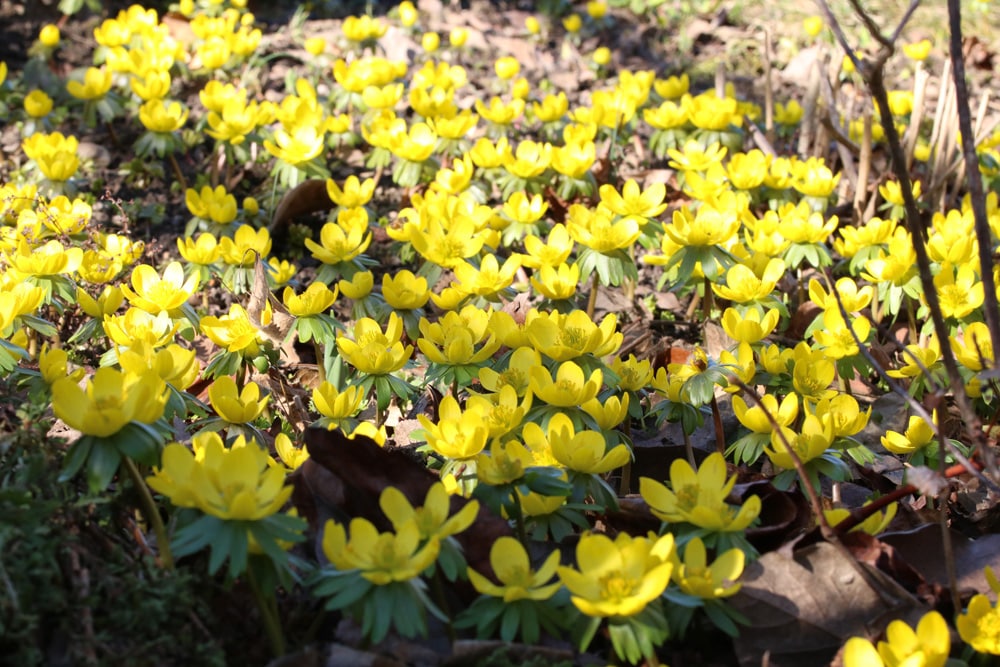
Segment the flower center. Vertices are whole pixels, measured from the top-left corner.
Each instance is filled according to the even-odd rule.
[[[636,588],[636,582],[625,576],[622,572],[616,571],[602,576],[599,581],[602,599],[607,600],[620,601],[630,596]]]

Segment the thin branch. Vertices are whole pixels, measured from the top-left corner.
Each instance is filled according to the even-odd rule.
[[[991,231],[989,225],[970,112],[969,96],[962,50],[961,9],[959,0],[948,0],[950,36],[950,52],[957,103],[957,108],[962,149],[966,170],[966,177],[978,246],[980,265],[980,278],[983,286],[984,300],[984,317],[990,334],[993,350],[1000,350],[1000,309],[998,305],[996,285],[994,281],[992,251],[993,247]],[[997,476],[997,464],[990,447],[981,447],[982,453],[991,475]],[[995,371],[997,367],[995,360],[992,365]]]

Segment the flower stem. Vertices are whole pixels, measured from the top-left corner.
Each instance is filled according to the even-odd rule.
[[[283,656],[286,652],[285,641],[275,611],[270,604],[269,597],[264,594],[253,572],[253,568],[249,567],[246,572],[247,578],[263,620],[265,629],[275,657]]]
[[[592,283],[586,310],[588,317],[593,319],[599,287],[599,276],[596,270],[593,274]]]
[[[181,184],[182,192],[187,190],[187,182],[179,165],[173,153],[167,153],[167,157],[170,163],[178,182]]]
[[[324,351],[322,347],[315,337],[312,340],[317,362],[318,379],[321,384],[327,381],[327,376],[324,359]]]
[[[515,527],[519,541],[523,544],[526,550],[529,546],[524,526],[524,517],[523,508],[518,494],[516,490],[512,490],[511,495],[513,502],[514,509]]]
[[[174,567],[174,562],[167,533],[158,509],[150,491],[133,460],[126,455],[123,459],[124,465],[139,495],[143,510],[156,535],[158,548],[162,565],[166,569],[171,571]]]

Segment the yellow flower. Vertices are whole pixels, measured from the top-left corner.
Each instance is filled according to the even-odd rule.
[[[452,269],[458,282],[455,286],[459,291],[466,294],[484,297],[488,300],[498,301],[500,292],[509,287],[513,282],[515,275],[520,268],[520,256],[515,254],[508,257],[501,267],[495,255],[489,254],[481,259],[479,269],[464,260],[459,260]]]
[[[686,172],[691,171],[696,172],[707,171],[712,164],[720,163],[728,150],[717,142],[704,149],[697,141],[687,141],[681,150],[671,149],[667,151],[670,158],[669,166],[675,169]]]
[[[322,55],[327,46],[326,41],[323,37],[312,37],[304,40],[303,46],[308,53],[314,57]]]
[[[647,477],[640,478],[640,493],[655,516],[669,523],[686,522],[717,532],[729,532],[742,531],[756,519],[761,509],[761,502],[758,496],[752,496],[736,511],[724,501],[736,482],[735,475],[726,479],[726,462],[721,454],[713,453],[706,458],[696,472],[685,459],[677,459],[671,464],[670,473],[671,489],[660,483]]]
[[[821,346],[823,354],[832,359],[840,359],[857,355],[859,350],[855,337],[863,343],[867,341],[872,329],[870,321],[865,317],[860,315],[853,320],[849,329],[838,309],[831,309],[823,312],[823,329],[818,329],[813,333],[813,337],[817,344]]]
[[[163,99],[169,94],[171,82],[171,77],[169,71],[165,70],[155,70],[151,69],[140,76],[135,76],[130,79],[129,83],[132,90],[140,99],[147,102],[156,99]]]
[[[193,294],[198,287],[198,278],[195,273],[185,279],[183,268],[180,262],[172,262],[164,269],[162,278],[151,265],[142,264],[134,268],[130,279],[131,287],[123,284],[121,288],[131,305],[154,315],[165,312],[173,316],[179,315],[180,309]]]
[[[284,467],[272,465],[273,461],[265,450],[252,441],[246,444],[241,438],[230,448],[225,447],[220,436],[213,431],[195,436],[192,443],[195,452],[178,443],[172,443],[164,449],[161,466],[146,480],[152,489],[168,497],[175,506],[196,508],[207,514],[226,520],[241,521],[257,521],[278,512],[292,494],[292,487],[284,484],[286,473]]]
[[[576,293],[580,278],[580,269],[578,263],[568,264],[564,263],[555,267],[546,265],[542,266],[534,272],[530,279],[531,284],[539,294],[548,299],[555,301],[571,299]]]
[[[565,413],[557,413],[550,419],[547,429],[552,455],[559,464],[575,472],[590,474],[603,474],[621,467],[631,459],[631,453],[626,445],[620,444],[608,451],[604,436],[600,432],[587,430],[577,433],[570,418]]]
[[[119,316],[108,314],[103,318],[103,328],[110,339],[119,346],[128,347],[140,345],[146,345],[155,348],[169,344],[180,326],[174,323],[168,313],[162,312],[155,316],[138,308],[129,308],[123,315]]]
[[[991,604],[988,597],[982,594],[977,594],[970,600],[967,610],[956,618],[956,625],[962,639],[977,652],[992,655],[1000,655],[1000,610],[995,606]]]
[[[436,32],[425,32],[421,38],[421,46],[425,52],[430,53],[437,51],[440,45],[440,35]]]
[[[492,314],[473,305],[468,305],[459,312],[449,311],[437,322],[433,323],[422,317],[418,325],[422,336],[417,342],[420,349],[432,363],[455,365],[478,364],[491,357],[502,343],[488,330]],[[479,351],[475,350],[476,345],[480,346]]]
[[[579,14],[573,13],[563,18],[562,23],[567,32],[573,34],[579,32],[582,26],[582,19]]]
[[[797,396],[793,393],[789,393],[779,404],[777,399],[774,395],[766,394],[761,397],[762,406],[755,404],[750,408],[741,396],[733,396],[732,405],[735,415],[742,425],[756,433],[769,434],[774,430],[771,421],[767,418],[767,414],[771,415],[779,426],[790,426],[798,416],[799,404]]]
[[[479,510],[479,502],[471,499],[458,511],[452,515],[450,499],[443,483],[435,482],[428,490],[422,506],[414,508],[400,489],[392,486],[386,487],[382,492],[379,499],[379,506],[397,531],[402,530],[408,523],[416,523],[421,540],[444,539],[464,531],[473,523]]]
[[[379,533],[375,526],[361,517],[352,519],[349,527],[350,537],[349,541],[343,525],[329,519],[325,525],[322,543],[323,553],[336,569],[343,571],[358,570],[365,579],[378,586],[408,581],[418,576],[434,563],[440,550],[440,542],[432,539],[421,545],[420,532],[416,522],[410,521],[395,532]]]
[[[313,389],[312,396],[313,402],[318,412],[325,417],[330,418],[335,424],[356,414],[361,407],[364,397],[364,392],[362,388],[357,386],[349,387],[342,391],[338,391],[331,383],[325,381]]]
[[[620,357],[616,357],[612,360],[611,367],[612,372],[619,377],[618,388],[624,391],[635,392],[644,389],[654,377],[650,359],[639,360],[634,354],[630,354],[627,360],[623,361]]]
[[[778,467],[785,469],[795,469],[795,463],[785,444],[786,440],[795,452],[799,460],[804,464],[822,455],[832,444],[834,439],[833,424],[829,421],[821,420],[816,414],[807,414],[804,419],[800,428],[797,432],[788,426],[782,426],[781,430],[772,432],[771,437],[771,447],[764,450],[773,464]]]
[[[232,424],[246,424],[254,421],[262,414],[271,396],[266,394],[261,400],[260,393],[260,387],[254,382],[249,382],[243,387],[242,391],[238,391],[235,381],[231,376],[219,376],[210,386],[208,390],[209,402],[218,415],[225,421]]]
[[[762,317],[759,311],[755,309],[748,309],[742,316],[735,308],[727,308],[723,314],[721,321],[722,326],[727,335],[740,343],[754,344],[771,334],[779,322],[780,314],[777,309],[771,309]]]
[[[838,394],[832,398],[819,401],[815,407],[814,412],[824,423],[829,422],[832,426],[834,438],[853,436],[863,430],[868,423],[872,408],[865,412],[861,412],[857,401],[853,396],[846,394]]]
[[[893,620],[886,630],[886,641],[879,641],[877,650],[868,639],[853,637],[847,641],[843,649],[843,667],[899,667],[920,665],[926,667],[944,667],[948,659],[951,646],[948,625],[942,616],[936,611],[930,611],[921,618],[915,631],[902,620]]]
[[[561,566],[557,568],[559,578],[570,591],[573,604],[585,615],[595,617],[625,618],[637,615],[662,594],[669,582],[673,567],[671,560],[674,549],[673,535],[668,534],[658,538],[633,537],[622,531],[613,542],[607,535],[587,533],[581,536],[576,549],[577,568]]]
[[[671,76],[666,79],[656,79],[653,84],[657,94],[667,100],[678,99],[688,92],[690,84],[689,74],[685,73],[678,76]]]
[[[803,20],[803,29],[810,38],[816,38],[822,30],[824,26],[824,22],[823,17],[816,15],[812,15]]]
[[[706,600],[718,599],[733,596],[741,587],[737,581],[742,574],[745,562],[745,554],[740,548],[732,548],[721,554],[708,566],[705,545],[700,537],[694,537],[684,546],[683,562],[675,557],[675,567],[672,575],[673,579],[684,593]]]
[[[530,34],[535,35],[539,34],[541,27],[540,22],[537,17],[528,15],[525,19],[525,28]]]
[[[920,416],[914,415],[909,417],[907,428],[903,434],[889,429],[881,439],[881,443],[889,451],[898,455],[908,455],[919,451],[934,441],[935,433],[934,428]]]
[[[209,127],[204,130],[206,134],[219,141],[226,141],[234,145],[238,145],[244,142],[247,136],[270,119],[266,108],[254,101],[247,102],[245,95],[234,95],[225,100],[219,109],[210,109],[207,116],[207,120]]]
[[[312,125],[296,125],[289,129],[280,128],[274,131],[274,141],[264,140],[263,144],[265,149],[275,157],[291,165],[296,166],[309,161],[320,155],[324,149],[324,134]]]
[[[70,372],[67,352],[61,348],[50,348],[46,343],[39,355],[38,362],[41,375],[46,384],[51,385],[61,379],[68,379],[77,382],[84,376],[84,369],[76,369]]]
[[[195,265],[208,266],[220,260],[220,248],[216,239],[212,234],[206,232],[198,235],[196,239],[186,237],[177,239],[178,253],[188,262]]]
[[[59,132],[54,132],[49,134],[36,133],[25,139],[22,143],[22,148],[27,156],[35,162],[45,178],[58,183],[67,180],[73,176],[79,167],[80,162],[78,154],[78,139],[73,136],[65,136]]]
[[[96,100],[102,98],[110,90],[112,83],[112,72],[106,68],[89,67],[84,71],[83,81],[71,80],[67,82],[66,89],[73,97],[83,100]]]
[[[455,27],[449,33],[449,41],[450,45],[456,48],[461,48],[467,41],[469,33],[467,29],[462,27]]]
[[[510,385],[503,385],[496,393],[487,396],[475,395],[470,396],[467,402],[467,409],[475,409],[482,413],[489,428],[490,438],[500,438],[520,427],[525,414],[532,404],[532,395],[529,393],[524,396],[524,400],[519,403],[516,389]]]
[[[572,204],[566,222],[568,232],[577,243],[600,253],[610,254],[615,251],[630,247],[641,235],[640,225],[635,217],[612,217],[610,213],[601,209],[595,211],[579,204]]]
[[[299,448],[295,447],[289,436],[284,433],[279,433],[275,438],[275,450],[282,463],[291,471],[300,467],[309,457],[308,450],[304,447]]]
[[[745,264],[735,264],[726,272],[726,285],[713,284],[712,289],[720,297],[734,302],[743,304],[763,300],[770,296],[779,280],[783,277],[785,270],[785,262],[779,258],[770,258],[764,266],[762,275],[758,276],[752,268]]]
[[[40,246],[32,247],[22,238],[15,251],[4,255],[11,273],[15,276],[25,277],[30,276],[48,276],[69,274],[77,270],[83,260],[83,251],[77,247],[66,248],[57,240],[53,239]]]
[[[220,317],[212,316],[201,317],[200,326],[203,333],[217,345],[224,348],[231,353],[240,353],[245,357],[253,357],[258,355],[264,339],[261,333],[251,321],[244,308],[239,303],[233,303],[230,308],[229,313]]]
[[[909,58],[916,61],[922,61],[926,59],[930,52],[932,45],[931,41],[928,39],[924,39],[918,42],[905,44],[902,47],[904,54]]]
[[[693,213],[685,206],[673,213],[672,223],[664,226],[665,237],[679,246],[691,247],[725,246],[733,239],[740,227],[740,203],[730,195],[712,203],[706,201],[698,209],[697,213]]]
[[[994,352],[989,331],[985,324],[981,322],[975,322],[965,326],[961,338],[957,336],[948,338],[950,345],[959,363],[970,370],[978,372],[992,365]]]
[[[409,0],[404,0],[398,7],[397,9],[399,13],[400,21],[404,27],[410,27],[414,25],[418,19],[419,15],[417,10],[413,3]]]
[[[53,100],[43,91],[39,89],[35,89],[26,95],[23,104],[26,113],[33,118],[41,118],[49,114],[53,106]]]
[[[165,104],[162,99],[157,98],[147,101],[139,107],[139,118],[144,127],[151,132],[163,134],[173,132],[180,129],[187,121],[189,111],[176,101]]]
[[[344,19],[342,26],[342,33],[348,40],[359,43],[376,40],[384,36],[388,29],[388,25],[380,19],[365,15],[360,16],[349,16]]]
[[[51,24],[47,24],[42,27],[39,33],[39,40],[44,47],[52,48],[56,47],[60,41],[60,31],[57,25]]]
[[[330,290],[325,283],[318,282],[312,282],[303,294],[297,296],[291,287],[286,287],[282,296],[283,302],[290,314],[296,317],[306,317],[326,312],[333,305],[337,295],[337,289]]]
[[[809,279],[808,291],[811,301],[825,311],[830,310],[839,310],[838,299],[848,313],[858,313],[869,305],[874,295],[874,289],[870,284],[859,289],[856,282],[852,278],[844,277],[837,280],[834,286],[834,291],[827,293],[822,284],[817,279]]]
[[[190,188],[185,191],[185,204],[193,216],[220,224],[227,224],[236,219],[238,211],[237,203],[235,197],[226,191],[225,186],[219,185],[214,190],[208,185],[202,187],[200,192]]]
[[[979,309],[984,302],[984,286],[976,274],[976,270],[970,262],[956,268],[946,262],[932,281],[937,289],[940,306],[943,315],[948,318],[963,319]]]
[[[781,125],[792,126],[799,123],[804,113],[804,109],[798,101],[793,99],[786,104],[778,102],[775,107],[775,122]]]
[[[486,445],[489,437],[489,430],[484,413],[474,405],[463,412],[456,399],[449,394],[441,402],[439,408],[439,417],[437,423],[432,422],[426,415],[418,415],[418,419],[425,430],[428,445],[440,455],[450,459],[470,459],[482,452]]]
[[[424,306],[430,298],[431,293],[429,289],[427,279],[421,276],[415,276],[411,271],[403,269],[392,276],[388,274],[383,274],[382,293],[386,303],[396,310],[415,310]]]
[[[344,359],[362,373],[370,375],[385,375],[401,369],[411,357],[413,350],[413,345],[404,346],[401,341],[403,330],[403,322],[395,313],[391,313],[384,333],[378,322],[369,318],[360,318],[353,327],[354,340],[341,336],[337,336],[337,347]]]
[[[791,354],[794,365],[792,373],[794,390],[802,397],[818,400],[832,396],[836,393],[830,386],[836,375],[836,368],[833,362],[821,351],[812,350],[807,343],[803,341],[796,346]]]
[[[492,545],[490,551],[490,563],[496,577],[501,583],[497,585],[470,567],[467,572],[470,581],[478,593],[502,599],[509,603],[524,599],[540,601],[550,599],[561,586],[560,582],[547,584],[556,573],[559,562],[559,551],[553,551],[536,571],[532,570],[528,555],[524,547],[516,538],[501,535]]]
[[[550,228],[546,243],[535,235],[529,235],[524,239],[525,249],[527,253],[522,260],[523,266],[537,269],[543,266],[549,266],[556,267],[565,263],[574,249],[574,242],[565,225],[557,224]]]
[[[101,437],[112,436],[129,423],[135,421],[148,424],[161,418],[166,405],[167,391],[164,382],[154,373],[148,373],[138,376],[125,373],[110,367],[99,368],[82,389],[72,377],[65,377],[52,385],[52,405],[55,415],[69,426],[86,435]]]
[[[227,236],[222,238],[219,243],[219,251],[222,259],[227,265],[247,267],[252,267],[256,261],[257,257],[265,257],[269,254],[272,244],[272,240],[266,227],[256,230],[250,225],[244,224],[237,228],[232,238]]]
[[[853,527],[850,532],[860,531],[872,535],[877,535],[886,529],[895,516],[898,509],[898,503],[893,502],[883,511],[877,511],[862,522]],[[830,527],[835,527],[851,515],[851,511],[844,508],[824,509],[824,515]],[[871,503],[866,502],[865,506]]]
[[[533,310],[528,314],[525,330],[532,345],[542,354],[558,362],[568,361],[586,355],[592,355],[598,358],[615,353],[620,346],[624,335],[615,331],[617,324],[617,317],[613,314],[606,315],[598,326],[583,310],[574,310],[564,315],[554,311],[542,313]]]
[[[479,369],[479,380],[483,387],[492,392],[500,392],[506,386],[511,386],[519,397],[525,396],[529,389],[531,369],[541,365],[541,355],[531,347],[517,347],[510,357],[507,369],[501,372],[485,366]],[[496,330],[496,313],[490,325]],[[497,338],[504,339],[498,330]]]
[[[355,301],[363,299],[371,293],[374,285],[374,277],[372,271],[359,271],[354,274],[350,280],[343,279],[338,282],[338,288],[341,294]]]
[[[120,348],[118,356],[119,365],[127,372],[138,375],[150,370],[156,373],[163,381],[179,390],[184,390],[193,384],[201,373],[201,367],[196,356],[196,351],[186,349],[176,344],[170,344],[164,348],[157,350],[150,345],[143,343],[139,343],[126,348]]]
[[[546,367],[531,367],[529,386],[534,395],[550,405],[558,407],[576,407],[596,397],[602,385],[603,375],[600,369],[595,369],[587,379],[582,368],[572,361],[566,361],[559,365],[554,380]]]
[[[477,478],[480,482],[493,486],[508,484],[520,480],[523,476],[526,468],[535,465],[533,454],[524,445],[516,440],[501,442],[499,438],[494,438],[488,454],[483,451],[475,457]]]
[[[336,205],[346,208],[355,208],[367,205],[373,196],[375,185],[374,179],[370,178],[362,182],[355,175],[351,175],[346,179],[342,190],[333,179],[326,179],[326,189],[330,198]]]
[[[823,158],[810,158],[804,162],[793,162],[793,179],[791,185],[793,189],[808,197],[819,198],[830,197],[840,180],[841,173],[834,174],[824,163]]]

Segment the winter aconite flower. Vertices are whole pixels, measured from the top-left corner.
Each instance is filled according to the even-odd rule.
[[[138,376],[122,372],[110,367],[103,367],[81,388],[73,377],[65,377],[52,385],[52,405],[54,413],[69,426],[86,435],[105,437],[113,435],[132,421],[148,424],[155,422],[163,415],[167,397],[165,384],[155,373],[148,373]]]
[[[622,532],[613,540],[604,534],[583,534],[576,548],[576,568],[562,566],[557,569],[559,577],[569,590],[573,604],[585,615],[593,617],[630,617],[638,614],[661,595],[669,582],[673,568],[671,560],[674,548],[674,535],[668,534],[658,538],[634,537]]]
[[[925,667],[943,667],[948,660],[951,644],[948,626],[942,615],[934,610],[924,615],[920,620],[915,631],[902,620],[893,620],[886,630],[886,641],[880,641],[877,648],[867,639],[856,637],[849,639],[843,649],[843,663],[845,667],[897,667],[912,665],[921,665]]]
[[[270,398],[270,394],[261,397],[260,387],[254,382],[247,383],[240,391],[237,387],[234,379],[229,375],[217,377],[208,390],[209,400],[218,415],[226,422],[233,424],[243,424],[253,422],[262,414]]]
[[[736,480],[735,476],[726,479],[726,464],[722,454],[714,453],[706,458],[696,472],[685,459],[677,459],[670,465],[670,488],[647,477],[640,478],[640,493],[649,505],[653,514],[667,522],[686,522],[716,532],[731,532],[744,530],[756,519],[761,509],[761,502],[758,496],[752,496],[737,510],[726,503],[726,499]]]
[[[173,443],[164,448],[162,463],[147,480],[151,488],[169,498],[173,504],[182,507],[194,507],[209,515],[226,520],[257,521],[278,512],[291,495],[292,487],[285,485],[285,471],[283,467],[271,465],[270,455],[253,441],[237,446],[242,440],[227,449],[218,434],[210,432],[195,437],[193,443],[194,451],[181,444]]]
[[[493,543],[490,552],[490,563],[500,585],[494,583],[472,568],[467,569],[470,582],[480,594],[501,598],[508,603],[523,599],[534,600],[548,600],[562,585],[558,582],[547,584],[553,577],[559,564],[559,551],[553,551],[537,570],[533,570],[526,551],[517,539],[507,536],[502,536]]]
[[[962,639],[977,652],[992,655],[1000,655],[1000,609],[995,605],[991,604],[989,598],[983,594],[976,594],[971,600],[964,614],[960,614],[956,620],[956,625]],[[987,571],[992,572],[988,566]]]

